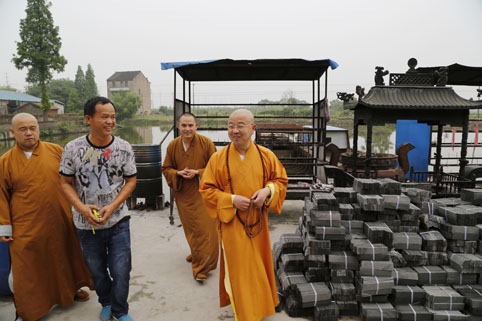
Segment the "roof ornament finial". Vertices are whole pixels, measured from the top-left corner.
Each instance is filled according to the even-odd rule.
[[[355,91],[358,96],[358,100],[360,100],[365,94],[365,88],[360,86],[361,85],[357,85],[356,87],[356,91]]]
[[[448,79],[448,67],[440,67],[439,70],[435,70],[434,73],[434,75],[436,86],[442,86],[442,87],[446,86]]]
[[[410,58],[408,61],[409,71],[408,69],[407,73],[415,73],[417,72],[415,68],[417,66],[418,62],[416,58]]]
[[[384,70],[384,67],[380,66],[376,66],[375,69],[376,69],[375,74],[374,81],[375,79],[375,85],[378,86],[383,86],[385,85],[383,77],[389,74],[389,72],[388,70]]]
[[[349,94],[345,92],[337,92],[337,98],[345,103],[346,103],[353,99],[354,94]]]

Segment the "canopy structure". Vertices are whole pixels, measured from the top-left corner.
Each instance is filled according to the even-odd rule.
[[[161,63],[162,70],[175,69],[184,80],[189,81],[293,81],[311,81],[318,80],[325,73],[328,68],[336,69],[339,65],[331,59],[315,60],[293,59],[267,59],[245,60],[219,59],[221,60],[210,60],[186,62],[171,62]]]
[[[448,77],[447,84],[450,85],[478,86],[482,86],[482,67],[477,67],[467,66],[456,63],[448,66],[424,67],[420,67],[416,69],[418,72],[425,73],[432,73],[437,70],[443,67],[448,67]]]
[[[308,115],[299,115],[292,112],[276,116],[279,123],[269,130],[270,138],[269,143],[263,135],[258,135],[259,139],[258,143],[268,145],[274,151],[287,170],[289,180],[297,187],[299,182],[317,182],[322,173],[321,167],[325,162],[324,148],[326,139],[326,128],[328,111],[327,96],[328,69],[335,69],[339,66],[335,61],[328,59],[311,60],[292,58],[286,59],[267,59],[241,60],[227,59],[161,63],[162,70],[174,70],[174,112],[173,119],[174,137],[178,136],[179,132],[175,125],[177,117],[186,112],[193,112],[200,111],[196,118],[200,120],[198,130],[217,131],[226,131],[229,114],[222,114],[209,115],[203,111],[203,107],[253,108],[255,120],[261,131],[262,123],[272,122],[272,116],[257,114],[255,109],[261,106],[280,106],[292,108],[301,107],[311,107],[313,112]],[[292,103],[270,102],[266,103],[240,102],[194,103],[194,86],[196,82],[212,82],[208,85],[216,86],[218,83],[231,81],[257,82],[264,81],[303,81],[312,93],[312,100]],[[182,79],[182,87],[181,92],[176,84],[178,74]],[[213,139],[214,143],[219,146],[226,145],[229,141],[217,141]],[[295,190],[292,194],[289,186],[288,191],[288,197],[298,197]],[[299,123],[310,124],[310,128],[293,125]],[[324,77],[324,89],[321,83]],[[227,90],[225,86],[219,90]]]

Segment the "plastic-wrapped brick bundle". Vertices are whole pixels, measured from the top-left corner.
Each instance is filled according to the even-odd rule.
[[[420,227],[425,230],[428,230],[434,228],[439,229],[441,223],[445,222],[444,218],[440,216],[427,214],[421,214],[419,217],[420,223]]]
[[[361,303],[361,317],[362,321],[398,321],[398,314],[395,308],[389,303]]]
[[[477,224],[478,214],[473,211],[469,211],[463,208],[459,207],[440,207],[438,211],[438,215],[444,217],[445,221],[449,223],[454,225],[469,226],[474,226]]]
[[[449,264],[449,261],[448,256],[446,252],[435,252],[427,251],[428,261],[428,265],[445,265]]]
[[[303,242],[302,237],[296,234],[282,234],[280,237],[281,248],[281,252],[282,254],[291,253],[301,253],[303,250]]]
[[[353,283],[338,283],[330,282],[330,287],[334,301],[351,301],[356,299],[356,289]]]
[[[478,243],[478,241],[471,241],[455,240],[447,239],[448,249],[448,251],[450,251],[454,253],[460,253],[473,254],[477,253]]]
[[[413,305],[410,304],[406,305],[400,305],[395,307],[398,313],[399,321],[431,321],[433,316],[433,315],[426,307],[418,305]]]
[[[407,266],[407,262],[401,253],[400,253],[395,250],[390,250],[388,254],[389,254],[390,259],[393,263],[394,267],[400,268],[403,267]]]
[[[298,284],[305,283],[307,283],[305,276],[300,272],[287,272],[280,270],[278,270],[277,276],[281,286],[281,288],[286,298],[289,294],[293,294]]]
[[[299,272],[303,271],[304,267],[304,255],[301,253],[290,253],[286,254],[282,254],[281,257],[281,262],[279,265],[280,268],[287,272]]]
[[[340,204],[352,204],[356,202],[356,194],[357,194],[353,188],[349,187],[335,187],[334,190],[334,194]]]
[[[422,248],[424,251],[428,251],[437,252],[437,251],[444,252],[447,250],[447,241],[439,231],[428,231],[426,232],[421,232],[420,235],[422,238]]]
[[[402,194],[400,195],[392,195],[382,194],[383,200],[383,205],[385,209],[405,210],[409,210],[410,206],[410,198],[407,196]]]
[[[465,314],[460,311],[437,310],[433,310],[429,308],[426,309],[433,314],[433,321],[468,321],[470,316]]]
[[[333,301],[329,303],[331,304],[326,305],[316,306],[313,311],[313,313],[314,321],[338,321],[339,315],[339,308],[335,301]]]
[[[460,196],[462,200],[470,202],[475,205],[481,205],[482,203],[482,189],[463,189],[461,190],[461,194]]]
[[[380,182],[374,179],[355,178],[354,181],[353,185],[353,189],[359,194],[370,195],[376,195],[380,194],[380,190],[381,186]]]
[[[305,236],[303,249],[305,255],[326,255],[330,253],[331,245],[330,241],[328,240],[320,240],[315,237],[317,236],[310,233]]]
[[[340,205],[339,203],[339,209],[340,215],[342,220],[353,220],[354,216],[354,209],[352,205],[350,204],[345,204],[341,203]]]
[[[417,304],[424,305],[426,298],[426,294],[424,290],[419,286],[401,285],[394,286],[390,300],[394,305],[407,304]]]
[[[337,227],[331,227],[319,226],[315,228],[315,230],[316,238],[320,240],[344,240],[345,238],[345,229],[343,226]]]
[[[449,255],[450,261],[450,265],[459,272],[464,273],[482,273],[482,259],[474,254],[459,254],[453,253]]]
[[[390,247],[391,247],[398,250],[421,250],[422,248],[422,240],[421,236],[416,233],[400,232],[396,233],[393,233],[393,241],[391,245],[390,243]]]
[[[465,297],[465,303],[468,308],[468,312],[472,315],[478,316],[482,316],[482,285],[456,285],[452,287],[458,292]]]
[[[423,288],[426,293],[426,306],[431,309],[436,310],[442,310],[455,311],[464,309],[464,297],[451,287],[449,286],[424,286]]]
[[[394,283],[393,277],[378,277],[362,276],[356,279],[356,286],[358,293],[362,296],[371,296],[386,295],[391,294],[393,289]]]
[[[364,194],[357,194],[357,201],[358,203],[364,211],[382,212],[384,209],[383,201],[383,197],[382,197],[378,195]]]
[[[476,283],[478,274],[472,273],[461,273],[456,270],[452,267],[447,265],[444,265],[440,267],[447,272],[447,285],[459,285],[474,284]]]
[[[408,266],[420,266],[427,265],[429,261],[428,260],[428,252],[426,251],[410,250],[403,250],[402,253],[403,258],[406,260]]]
[[[319,305],[326,305],[331,303],[331,293],[326,284],[321,282],[315,283],[308,283],[298,284],[296,288],[296,296],[302,308],[307,308],[311,307],[313,308]]]
[[[339,209],[338,201],[332,193],[313,192],[312,195],[312,200],[316,206],[317,210],[328,211],[338,211]]]
[[[337,211],[328,211],[312,210],[310,215],[311,219],[311,227],[323,226],[330,227],[339,227],[340,225],[340,219],[341,221],[340,213]]]
[[[337,305],[338,305],[339,309],[340,316],[352,316],[359,315],[358,301],[352,300],[354,301],[336,301]]]
[[[432,194],[431,192],[426,190],[415,188],[407,188],[405,191],[406,195],[411,199],[411,201],[417,205],[419,204],[423,204],[423,202],[427,202],[430,201]]]
[[[380,183],[380,194],[399,195],[401,194],[401,183],[392,179],[388,178],[379,178],[381,179],[377,179]]]
[[[334,269],[355,270],[359,270],[360,266],[359,262],[357,258],[352,251],[338,251],[337,252],[333,252],[328,256],[328,260],[330,269]]]
[[[350,247],[353,252],[358,256],[359,260],[385,261],[389,260],[388,251],[387,247],[384,244],[376,243],[375,244],[366,239],[352,239]]]
[[[360,276],[368,276],[387,277],[391,277],[392,275],[393,269],[393,265],[392,261],[361,261],[359,273]]]
[[[337,283],[353,283],[355,279],[355,273],[353,270],[339,269],[329,269],[329,273],[331,281]]]
[[[313,313],[313,309],[312,307],[308,308],[301,308],[301,305],[297,298],[295,294],[289,294],[285,299],[285,304],[287,311],[288,315],[291,317],[302,317],[311,316]]]
[[[418,273],[410,267],[405,267],[401,268],[394,268],[393,270],[394,284],[397,285],[407,285],[414,286],[418,284]]]
[[[479,239],[480,231],[476,226],[464,226],[454,225],[447,223],[442,223],[440,227],[440,231],[443,236],[447,239],[455,240],[470,241],[475,241]]]
[[[348,234],[362,234],[363,232],[363,221],[357,220],[341,220],[341,225],[345,227],[345,233]]]
[[[418,285],[445,285],[447,280],[447,272],[442,269],[441,267],[437,266],[423,266],[419,267],[412,267],[418,274]]]
[[[363,229],[365,234],[369,240],[373,243],[382,243],[386,245],[391,243],[393,239],[393,233],[391,229],[385,223],[377,222],[364,222]]]

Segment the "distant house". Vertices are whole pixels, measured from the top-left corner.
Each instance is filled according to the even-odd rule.
[[[10,91],[0,90],[0,114],[10,114],[15,113],[18,108],[26,103],[40,103],[41,99],[37,97],[17,92]]]
[[[41,108],[41,103],[34,103],[30,102],[24,104],[17,108],[16,113],[20,113],[22,112],[29,113],[35,116],[39,117],[43,115],[43,111]],[[63,106],[53,105],[52,105],[50,110],[48,112],[49,115],[54,115],[63,113]]]
[[[150,83],[141,71],[126,71],[122,72],[116,72],[111,76],[107,80],[107,84],[108,96],[110,100],[113,94],[117,92],[126,91],[130,91],[138,95],[142,98],[142,104],[139,108],[137,112],[138,116],[139,115],[151,114],[151,94]]]

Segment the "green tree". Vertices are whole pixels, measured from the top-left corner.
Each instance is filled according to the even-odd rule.
[[[79,64],[76,74],[74,84],[75,88],[77,91],[79,98],[81,101],[85,101],[88,99],[86,95],[86,81],[84,73],[80,65]]]
[[[120,121],[124,119],[128,119],[133,117],[142,104],[141,97],[129,91],[123,91],[115,93],[112,97],[112,100],[116,107],[116,118]]]
[[[64,78],[66,79],[54,79],[50,81],[48,88],[48,94],[51,99],[58,100],[67,105],[70,92],[73,87],[74,89],[74,83],[72,80]],[[34,84],[26,87],[26,93],[33,96],[39,97],[41,94],[41,88],[38,84]]]
[[[92,98],[93,97],[98,96],[98,91],[97,86],[95,80],[95,75],[92,67],[89,63],[85,75],[85,93],[86,99]]]
[[[17,89],[14,88],[9,85],[5,85],[7,86],[0,86],[0,90],[8,91],[17,92]]]
[[[83,102],[81,101],[79,96],[77,90],[73,87],[70,92],[69,95],[65,110],[66,113],[77,113],[77,114],[82,112]]]
[[[21,41],[17,43],[17,53],[12,60],[18,70],[25,68],[29,69],[25,80],[29,83],[40,85],[40,95],[42,102],[42,110],[47,111],[50,107],[50,101],[47,90],[48,84],[52,77],[52,71],[62,72],[67,62],[64,56],[60,55],[61,41],[59,34],[59,28],[54,26],[52,16],[49,9],[50,3],[46,5],[45,0],[27,0],[26,19],[21,19],[20,24],[20,35]]]

